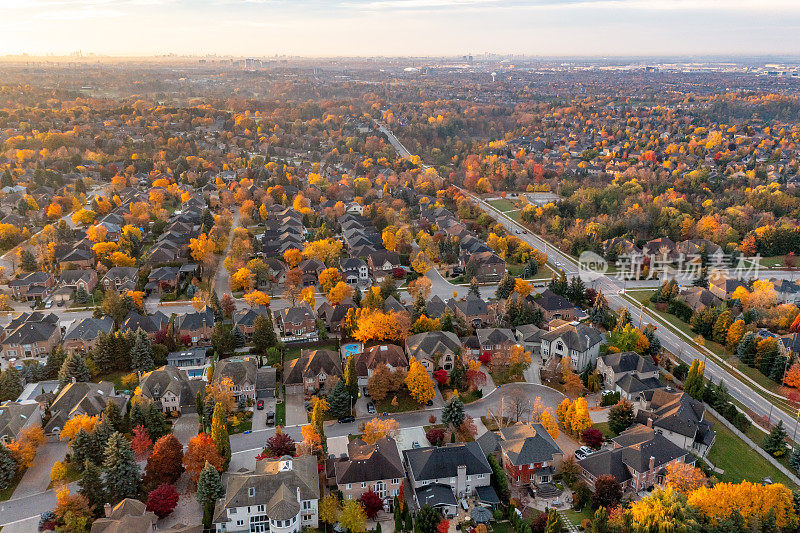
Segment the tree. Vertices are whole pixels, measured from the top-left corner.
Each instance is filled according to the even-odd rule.
[[[0,442],[0,490],[4,490],[10,485],[16,474],[18,466],[11,452],[4,444]]]
[[[204,523],[206,527],[210,527],[210,515],[206,521],[206,515],[212,511],[217,499],[225,497],[225,490],[221,482],[219,473],[215,467],[208,462],[201,470],[197,484],[197,488],[196,499],[204,509]]]
[[[23,388],[20,374],[15,366],[9,366],[6,370],[0,373],[0,401],[15,400],[22,394]]]
[[[185,470],[190,476],[193,481],[197,482],[202,470],[207,463],[210,464],[219,471],[222,471],[222,465],[224,460],[217,450],[211,437],[206,433],[201,433],[191,438],[183,459],[183,463]]]
[[[441,420],[445,424],[454,429],[460,427],[465,418],[464,405],[462,401],[457,396],[453,396],[444,406],[442,410]]]
[[[603,440],[603,434],[597,428],[592,427],[583,431],[580,435],[581,441],[585,443],[588,446],[594,449],[599,449],[602,444]]]
[[[84,463],[82,476],[78,482],[80,494],[86,498],[95,516],[102,516],[106,499],[106,493],[102,478],[102,471],[97,465],[87,459]]]
[[[318,280],[322,289],[322,291],[326,293],[330,291],[338,282],[342,281],[342,276],[340,271],[334,267],[323,269],[323,271],[320,274]]]
[[[99,416],[90,416],[86,414],[83,414],[74,416],[64,424],[64,426],[59,434],[59,439],[63,441],[68,440],[72,441],[80,431],[82,429],[89,433],[93,433],[99,421]]]
[[[104,410],[101,419],[102,423],[107,425],[112,431],[124,432],[125,428],[125,424],[119,406],[116,402],[108,401]]]
[[[800,473],[800,449],[795,448],[791,454],[789,460],[789,466],[796,472]]]
[[[559,435],[559,431],[557,422],[553,416],[550,411],[546,410],[542,412],[539,422],[553,439],[553,441],[557,439]]]
[[[355,368],[355,355],[351,353],[346,362],[343,374],[343,379],[349,393],[352,398],[357,398],[359,393],[358,378]]]
[[[433,381],[422,364],[417,361],[415,357],[411,357],[409,364],[409,370],[405,379],[405,382],[410,394],[420,405],[425,404],[435,396],[435,390]]]
[[[609,516],[608,517],[608,512],[605,507],[599,507],[595,512],[592,522],[592,528],[590,533],[608,533],[608,528],[607,524]]]
[[[694,531],[700,526],[692,516],[692,511],[687,505],[685,498],[671,488],[665,488],[657,487],[652,493],[638,501],[634,502],[626,512],[634,531]]]
[[[360,496],[358,500],[363,508],[366,517],[370,519],[374,519],[378,512],[383,509],[383,502],[380,496],[370,488]]]
[[[68,487],[64,486],[56,491],[56,506],[53,511],[56,519],[64,524],[63,531],[76,531],[74,532],[86,531],[90,523],[90,519],[92,514],[88,500],[83,495],[79,494],[71,495]]]
[[[558,512],[554,509],[549,509],[547,521],[545,527],[545,533],[560,533],[563,528]]]
[[[326,525],[326,531],[327,529],[327,525],[332,525],[339,521],[339,517],[341,512],[341,504],[338,498],[333,493],[329,493],[322,498],[322,499],[319,503],[319,517]]]
[[[330,410],[332,416],[339,418],[349,416],[351,411],[351,396],[343,380],[339,380],[334,387],[329,396]]]
[[[91,374],[84,358],[80,353],[74,352],[67,355],[58,373],[58,379],[62,388],[73,380],[79,382],[88,382],[91,378]]]
[[[277,344],[277,340],[273,325],[268,317],[260,313],[255,319],[253,323],[253,331],[252,340],[257,353],[265,354],[268,349]]]
[[[441,516],[437,510],[429,505],[426,504],[422,506],[417,513],[415,522],[416,522],[415,530],[421,533],[437,533],[437,528],[441,520]]]
[[[344,502],[342,510],[340,513],[339,520],[340,525],[350,533],[365,533],[366,529],[366,516],[362,504],[357,500],[349,499]]]
[[[721,344],[725,344],[727,341],[728,332],[733,323],[730,311],[727,310],[721,313],[714,324],[712,333],[714,341]]]
[[[509,272],[506,272],[498,284],[496,291],[496,297],[499,299],[507,299],[511,294],[514,290],[515,286],[515,278],[512,277]]]
[[[684,382],[684,392],[696,399],[701,399],[704,387],[703,375],[704,373],[704,365],[700,360],[694,359],[691,365],[686,379]]]
[[[373,444],[382,439],[388,437],[394,437],[399,429],[399,425],[397,421],[391,418],[385,419],[374,418],[365,424],[363,439],[367,444]]]
[[[623,398],[614,406],[609,411],[608,421],[611,431],[618,435],[633,424],[634,418],[633,408],[629,401]]]
[[[223,404],[216,404],[213,412],[211,430],[211,437],[219,454],[223,457],[223,470],[227,469],[231,456],[231,450],[230,439],[226,425],[226,412]]]
[[[369,377],[367,383],[367,388],[371,398],[375,401],[381,401],[385,399],[390,389],[390,376],[391,372],[384,363],[380,363],[376,367],[373,372],[372,376]]]
[[[163,483],[154,490],[149,493],[147,498],[146,507],[147,511],[155,513],[159,518],[163,518],[171,514],[176,507],[179,500],[179,495],[173,484]]]
[[[246,338],[244,334],[238,326],[233,326],[232,333],[233,341],[235,348],[243,348],[246,344]]]
[[[480,293],[479,284],[476,277],[472,277],[469,285],[468,294],[477,298],[480,298]],[[515,287],[516,289],[516,282]]]
[[[111,501],[115,503],[125,498],[134,498],[137,494],[139,489],[140,473],[131,446],[122,434],[118,432],[114,432],[109,439],[105,450],[103,466],[105,473],[106,490]]]
[[[9,443],[8,446],[20,468],[30,468],[33,464],[39,446],[45,442],[45,436],[42,427],[38,425],[32,425],[21,429],[16,440]]]
[[[141,460],[147,457],[153,444],[153,443],[146,430],[143,425],[137,425],[133,430],[133,437],[131,441],[131,446],[137,459]]]
[[[265,451],[272,457],[281,457],[285,455],[293,456],[295,452],[295,443],[291,436],[284,432],[279,430],[276,430],[275,434],[268,439],[267,439]]]
[[[254,290],[244,294],[243,299],[252,307],[264,306],[265,307],[269,306],[271,302],[271,297],[267,294],[261,291]]]
[[[706,480],[705,476],[700,469],[689,464],[681,462],[667,465],[667,474],[665,478],[665,484],[680,493],[687,494],[704,485]]]
[[[145,469],[144,481],[145,485],[154,486],[159,482],[170,484],[176,483],[184,471],[183,461],[184,455],[183,450],[183,446],[173,434],[168,434],[158,439],[153,447],[153,451],[147,461]]]
[[[781,457],[786,454],[788,448],[786,441],[788,436],[781,420],[774,426],[763,442],[763,449],[775,457]]]
[[[776,483],[765,485],[744,481],[740,483],[718,483],[712,487],[702,486],[688,495],[688,505],[698,510],[707,519],[716,521],[725,520],[733,516],[736,511],[748,522],[755,519],[759,521],[765,520],[770,513],[774,514],[777,526],[786,530],[797,527],[798,518],[794,508],[794,500],[792,491],[782,484]]]
[[[738,345],[745,333],[745,324],[743,320],[738,319],[732,323],[729,328],[726,335],[726,341],[725,343],[730,350],[734,350]]]
[[[622,488],[619,482],[611,475],[603,475],[596,480],[594,493],[592,497],[592,503],[595,508],[600,507],[613,508],[618,504],[622,496]]]
[[[232,331],[232,325],[221,322],[216,323],[212,332],[211,343],[216,353],[222,356],[233,353],[235,347],[235,343]]]

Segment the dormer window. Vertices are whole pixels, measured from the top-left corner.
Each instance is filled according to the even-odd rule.
[[[254,487],[250,487],[248,491],[249,498],[250,497],[254,497],[255,495],[255,489]]]

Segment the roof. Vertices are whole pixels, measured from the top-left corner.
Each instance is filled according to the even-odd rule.
[[[421,506],[428,505],[433,507],[440,506],[453,506],[458,505],[451,486],[440,484],[430,484],[416,490],[416,496],[417,500]]]
[[[342,376],[342,370],[341,359],[338,352],[330,350],[320,349],[311,351],[307,350],[302,350],[299,358],[286,362],[286,368],[284,380],[285,384],[296,384],[303,383],[304,378],[316,377],[322,373],[329,375]]]
[[[10,345],[32,344],[38,342],[44,342],[51,338],[59,329],[57,323],[45,322],[24,322],[11,333],[7,338],[3,340],[3,344]]]
[[[100,332],[108,334],[112,331],[114,324],[113,317],[105,316],[101,318],[88,317],[75,324],[65,335],[64,340],[85,340],[89,341],[97,338]]]
[[[685,393],[663,389],[654,391],[647,410],[640,410],[636,416],[653,417],[653,427],[668,430],[694,439],[706,411],[704,405]]]
[[[393,344],[381,344],[372,347],[356,355],[355,366],[356,374],[360,376],[367,376],[369,370],[374,370],[379,364],[384,364],[393,368],[403,368],[408,367],[408,362],[405,353],[401,347]]]
[[[555,311],[567,309],[571,310],[574,306],[569,300],[553,292],[549,288],[541,293],[539,297],[534,299],[535,304],[546,311]]]
[[[181,405],[191,404],[195,399],[195,394],[192,388],[186,371],[181,370],[174,366],[170,365],[165,366],[147,373],[142,376],[139,384],[143,396],[152,400],[159,400],[168,392],[170,392],[180,399]]]
[[[503,328],[480,328],[475,331],[479,341],[482,346],[486,345],[511,344],[517,344],[517,340],[516,337],[511,329]]]
[[[264,459],[257,461],[255,471],[247,473],[232,473],[228,480],[225,498],[217,501],[213,523],[227,522],[227,509],[255,505],[266,505],[268,517],[275,519],[284,519],[294,517],[300,509],[297,501],[298,491],[301,500],[312,500],[319,499],[320,494],[318,476],[317,460],[312,454],[293,458],[286,456],[276,459]],[[250,496],[250,489],[253,489],[254,495]]]
[[[420,359],[421,357],[432,358],[434,354],[439,353],[451,352],[455,354],[461,349],[461,342],[457,335],[451,332],[441,331],[432,331],[416,334],[411,336],[406,339],[406,349],[410,356]]]
[[[4,437],[9,439],[16,440],[21,430],[29,421],[39,407],[38,403],[34,402],[19,403],[12,401],[6,401],[0,405],[0,438]]]
[[[567,323],[547,332],[542,335],[543,340],[553,341],[561,337],[569,350],[574,350],[580,352],[584,352],[593,346],[604,341],[605,337],[601,331],[591,326],[581,323]]]
[[[643,357],[635,352],[619,352],[621,353],[605,354],[599,358],[616,373],[631,372],[648,373],[657,371],[657,368],[651,359]]]
[[[45,431],[49,433],[58,428],[63,428],[64,423],[75,415],[80,414],[86,414],[90,416],[96,416],[101,414],[109,400],[113,400],[122,407],[126,402],[126,397],[115,395],[115,388],[113,383],[106,381],[102,381],[98,383],[82,382],[68,383],[60,392],[51,405],[50,410],[52,415],[50,420],[45,427]]]
[[[144,503],[130,498],[126,498],[116,505],[113,509],[109,517],[95,520],[91,529],[91,533],[148,533],[152,531],[157,520],[157,516],[152,512],[148,512]]]
[[[559,447],[542,425],[538,424],[517,424],[500,430],[501,439],[499,445],[502,451],[514,465],[548,462],[552,461],[555,455],[564,454]]]
[[[337,462],[335,466],[335,475],[337,484],[356,483],[367,481],[374,481],[406,477],[396,443],[393,438],[386,437],[369,446],[359,439],[352,441],[348,444],[348,460]]]
[[[257,367],[254,361],[249,359],[245,360],[238,360],[224,359],[216,363],[213,375],[212,382],[216,383],[220,381],[225,377],[229,378],[233,381],[234,385],[240,385],[246,381],[254,385],[256,384],[257,376]]]
[[[466,466],[466,475],[491,474],[491,468],[484,454],[477,442],[469,442],[459,444],[450,444],[444,447],[427,447],[407,450],[403,452],[405,460],[416,481],[439,479],[443,478],[456,477],[458,466],[462,465]]]

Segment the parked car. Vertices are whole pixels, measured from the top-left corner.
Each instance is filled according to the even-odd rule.
[[[413,449],[417,449],[422,447],[418,441],[413,441],[412,446]]]
[[[352,416],[346,416],[338,419],[338,423],[342,424],[345,423],[350,423],[355,421],[355,418]]]
[[[45,309],[49,309],[52,308],[53,302],[51,301],[47,301],[45,305]]]
[[[266,415],[266,424],[267,426],[271,426],[275,425],[275,413],[271,411],[268,411]]]
[[[259,410],[263,410],[264,408],[264,401],[263,399],[259,399],[257,402],[257,409]]]
[[[462,508],[464,511],[468,511],[469,510],[469,506],[467,501],[465,500],[467,499],[462,499],[460,502],[460,504]]]
[[[370,396],[368,390],[368,389],[365,385],[363,388],[363,396],[367,398],[371,397]]]
[[[367,409],[369,414],[375,414],[376,412],[376,410],[374,404],[371,402],[370,401],[367,405]]]
[[[581,460],[586,458],[587,456],[587,454],[580,449],[579,449],[577,450],[576,450],[574,455],[576,460]]]

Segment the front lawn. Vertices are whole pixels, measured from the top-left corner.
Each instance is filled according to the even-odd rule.
[[[421,406],[417,401],[412,398],[406,388],[396,393],[389,393],[385,399],[381,401],[375,401],[374,403],[378,414],[385,412],[390,413],[404,412],[418,410],[423,408],[426,406]],[[397,401],[397,405],[393,405],[393,400],[396,396]]]
[[[771,477],[773,481],[783,483],[788,487],[796,488],[788,478],[768,461],[707,412],[705,418],[714,424],[714,428],[716,432],[716,440],[708,455],[708,459],[717,467],[725,471],[720,474],[715,474],[720,481],[736,483],[746,480],[752,482],[758,482],[766,476]]]
[[[0,492],[0,501],[6,501],[10,499],[25,473],[26,469],[22,469],[16,474],[7,487]]]
[[[324,349],[336,351],[338,350],[338,345],[336,340],[332,340],[328,342],[311,348],[305,348],[299,347],[287,349],[283,360],[287,361],[299,358],[301,354],[301,350],[306,349],[315,350],[320,349]]]
[[[286,406],[285,402],[281,401],[276,403],[276,411],[275,417],[276,421],[275,422],[276,426],[285,426],[286,422]]]
[[[576,527],[580,527],[581,522],[586,519],[593,519],[593,513],[590,506],[586,504],[581,511],[577,511],[571,508],[566,510],[560,511],[563,515],[571,521]]]
[[[600,431],[606,439],[610,439],[616,437],[616,435],[610,429],[608,422],[601,422],[597,423],[594,423],[594,427]]]

